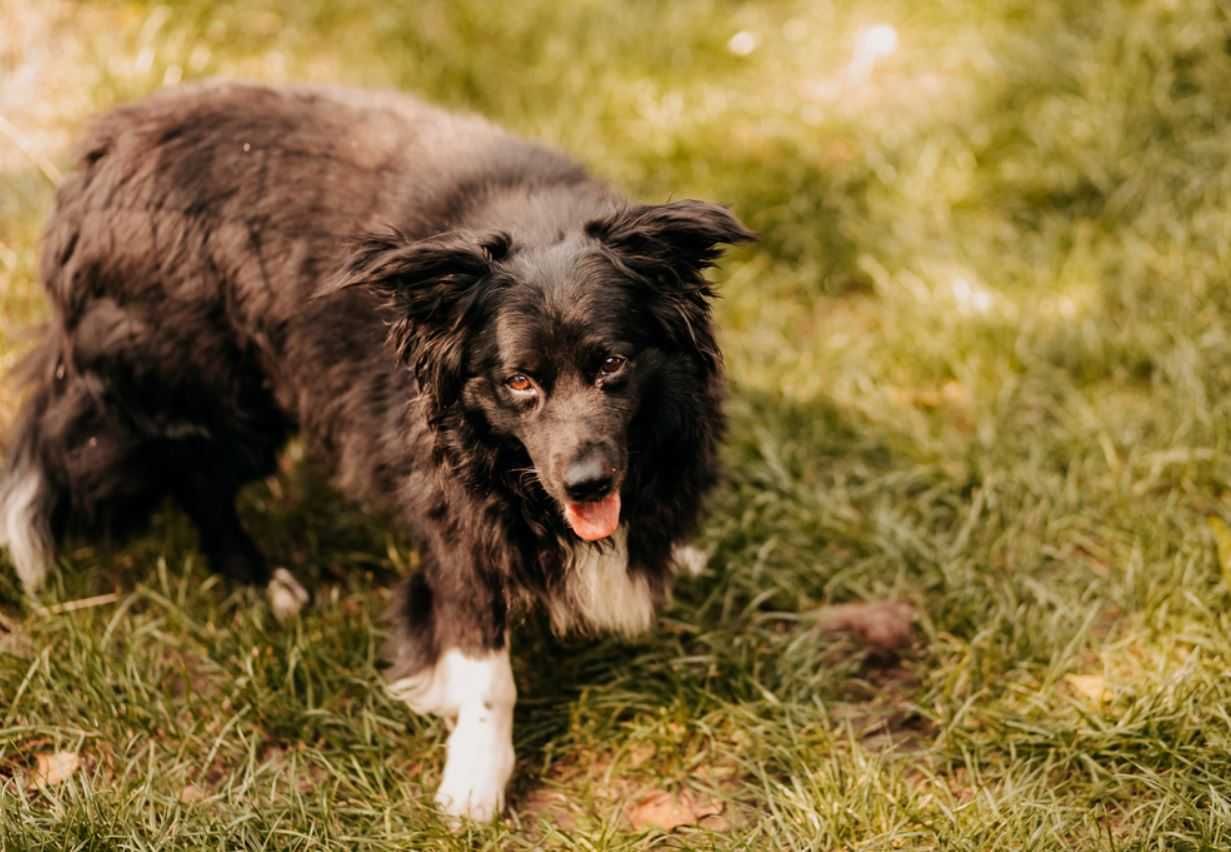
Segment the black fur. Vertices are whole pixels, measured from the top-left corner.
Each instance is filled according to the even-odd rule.
[[[402,589],[389,652],[394,678],[412,674],[446,650],[501,648],[512,616],[560,594],[567,546],[582,546],[562,515],[562,471],[589,453],[612,470],[629,536],[629,571],[641,572],[659,595],[665,590],[671,546],[694,532],[703,496],[715,481],[724,379],[704,273],[722,245],[752,238],[724,208],[695,201],[633,206],[567,158],[472,118],[453,116],[401,95],[219,84],[168,92],[101,117],[87,137],[76,173],[63,186],[46,234],[42,270],[53,318],[29,366],[30,393],[18,419],[8,464],[10,485],[36,471],[42,484],[29,520],[58,543],[66,534],[138,529],[161,499],[171,497],[193,518],[211,564],[233,578],[260,583],[270,576],[260,552],[238,524],[233,501],[241,485],[272,473],[278,451],[294,430],[334,473],[339,489],[408,528],[422,547],[424,568]],[[533,376],[536,396],[517,395],[505,383],[513,370]]]

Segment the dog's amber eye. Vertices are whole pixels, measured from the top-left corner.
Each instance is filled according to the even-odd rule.
[[[533,389],[533,382],[525,374],[515,374],[506,380],[506,385],[514,391],[523,392]]]
[[[610,375],[615,373],[622,369],[627,362],[627,359],[621,356],[616,355],[607,357],[600,366],[600,373],[603,375]]]

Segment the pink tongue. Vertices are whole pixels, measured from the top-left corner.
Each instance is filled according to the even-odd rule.
[[[574,532],[584,541],[597,541],[608,537],[614,533],[619,524],[621,502],[618,492],[612,494],[600,501],[583,503],[567,503],[565,507],[565,517]]]

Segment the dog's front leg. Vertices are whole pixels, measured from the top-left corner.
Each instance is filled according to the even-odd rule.
[[[506,643],[503,648],[472,657],[455,649],[446,652],[438,665],[445,671],[444,679],[457,686],[453,705],[456,709],[456,722],[447,742],[447,756],[441,783],[436,794],[436,803],[447,814],[485,821],[495,818],[503,808],[505,787],[512,773],[515,760],[512,739],[513,710],[516,694]]]
[[[435,801],[447,815],[485,821],[495,818],[503,808],[505,787],[513,771],[512,721],[516,690],[511,667],[502,596],[481,580],[467,588],[458,588],[457,576],[442,577],[429,570],[416,575],[398,590],[399,602],[394,614],[394,633],[387,654],[394,663],[390,671],[390,691],[418,712],[440,715],[452,729],[448,739],[446,761]]]

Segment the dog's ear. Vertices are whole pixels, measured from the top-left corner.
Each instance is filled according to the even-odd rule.
[[[741,224],[728,209],[720,205],[694,200],[681,200],[663,204],[632,206],[587,224],[586,232],[619,254],[624,263],[643,274],[657,275],[669,270],[682,279],[696,275],[713,265],[721,253],[720,246],[756,240],[756,235]]]
[[[662,327],[678,346],[692,346],[712,366],[717,364],[718,352],[710,328],[709,302],[715,294],[702,274],[720,257],[722,245],[753,241],[757,236],[739,222],[731,212],[720,205],[694,200],[682,200],[663,204],[633,206],[587,224],[586,233],[603,245],[609,258],[624,272],[644,282],[652,290],[651,309]]]
[[[510,253],[511,239],[507,233],[496,231],[478,233],[459,231],[414,241],[396,232],[373,234],[362,239],[338,275],[321,296],[359,286],[380,295],[392,309],[394,320],[390,328],[390,341],[401,360],[413,371],[422,388],[432,394],[439,410],[447,408],[460,396],[467,329],[480,307],[497,264]]]

